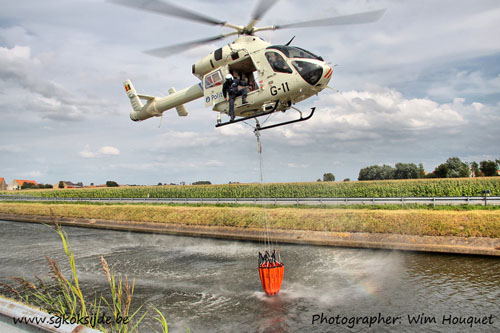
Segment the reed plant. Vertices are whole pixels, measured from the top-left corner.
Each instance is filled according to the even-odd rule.
[[[145,311],[140,315],[144,305],[139,306],[135,311],[131,310],[135,284],[135,280],[130,283],[128,279],[114,273],[103,256],[100,258],[103,271],[109,286],[109,293],[107,297],[94,295],[93,298],[85,295],[81,287],[76,266],[75,257],[67,236],[53,214],[53,221],[55,229],[61,240],[70,269],[70,278],[65,276],[59,266],[53,259],[46,257],[50,268],[51,283],[35,276],[36,282],[32,282],[23,277],[10,277],[18,284],[17,288],[7,284],[3,284],[14,297],[24,303],[34,305],[49,313],[65,319],[69,322],[72,319],[80,324],[105,332],[134,332],[139,330],[139,326],[150,311]],[[162,332],[168,332],[168,325],[164,315],[155,307],[152,307],[158,314],[153,318],[161,323]],[[105,316],[105,311],[110,311],[113,316]],[[99,318],[110,318],[107,320],[99,320]]]

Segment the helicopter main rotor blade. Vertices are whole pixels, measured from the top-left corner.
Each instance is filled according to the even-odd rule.
[[[174,54],[182,52],[192,48],[213,42],[219,40],[223,39],[229,36],[238,34],[238,32],[229,32],[231,33],[222,34],[218,36],[206,38],[204,39],[188,42],[177,44],[155,49],[148,50],[143,52],[151,55],[164,58]]]
[[[279,0],[260,0],[259,4],[257,6],[252,14],[252,17],[249,23],[245,28],[249,30],[251,30],[255,25],[264,15],[272,6],[276,4]]]
[[[177,6],[163,1],[157,0],[107,0],[110,2],[121,5],[133,8],[140,9],[160,14],[183,18],[186,19],[204,23],[214,25],[224,25],[226,22],[215,19],[195,12],[187,9],[182,8]]]
[[[323,19],[314,20],[296,23],[287,24],[281,25],[277,25],[273,27],[264,28],[260,29],[258,28],[254,31],[271,30],[293,28],[317,27],[319,26],[342,25],[361,24],[374,22],[380,19],[384,13],[386,9],[377,10],[349,15],[339,16]]]

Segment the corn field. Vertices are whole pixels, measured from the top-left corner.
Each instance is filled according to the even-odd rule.
[[[137,186],[109,188],[35,190],[26,190],[15,192],[0,192],[4,194],[30,195],[49,198],[53,197],[66,198],[199,198],[256,198],[260,197],[275,198],[304,198],[353,197],[357,198],[368,197],[441,197],[482,196],[482,190],[491,190],[490,196],[500,196],[500,177],[482,177],[480,178],[430,179],[414,180],[402,180],[339,182],[289,183],[243,184],[208,185],[158,186]]]

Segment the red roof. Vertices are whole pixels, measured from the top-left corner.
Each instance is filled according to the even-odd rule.
[[[0,177],[0,183],[5,180],[4,179],[3,177]]]
[[[38,185],[36,181],[30,180],[16,180],[18,179],[14,180],[21,186],[25,183],[31,183],[35,185]]]

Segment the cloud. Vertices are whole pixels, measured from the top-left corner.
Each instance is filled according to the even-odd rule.
[[[309,167],[309,165],[307,164],[288,163],[287,166],[287,167],[291,168],[295,168],[304,169]]]
[[[90,145],[85,145],[84,149],[78,153],[80,157],[87,158],[97,158],[102,157],[108,155],[120,155],[120,151],[116,148],[111,146],[104,146],[95,152],[91,151]]]
[[[206,147],[211,145],[217,142],[220,138],[214,133],[191,132],[189,131],[169,131],[169,132],[159,135],[157,141],[152,145],[151,149],[155,151],[171,151],[173,150],[197,147]]]
[[[54,79],[48,79],[44,72],[46,65],[52,61],[50,57],[44,56],[43,59],[31,56],[31,48],[26,46],[15,46],[11,48],[0,47],[0,86],[4,86],[4,92],[8,95],[20,95],[19,88],[21,88],[23,99],[18,99],[16,107],[26,112],[34,112],[39,118],[65,122],[72,121],[79,121],[83,120],[90,114],[97,114],[108,113],[115,108],[116,104],[110,102],[105,99],[93,96],[93,98],[83,98],[67,91],[62,84],[55,82]]]
[[[25,151],[25,149],[17,145],[0,145],[0,152],[13,153],[20,153]]]
[[[120,155],[120,151],[116,148],[111,146],[103,146],[98,150],[98,154],[107,155]]]
[[[441,104],[427,98],[413,99],[407,99],[395,89],[375,87],[369,90],[361,91],[354,90],[340,94],[325,95],[320,98],[316,112],[312,119],[302,126],[290,126],[279,130],[280,134],[274,136],[276,140],[285,141],[292,145],[295,140],[301,141],[308,145],[314,143],[331,140],[342,141],[367,141],[377,139],[402,139],[431,131],[456,129],[467,124],[468,120],[464,117],[467,112],[472,112],[478,108],[478,104],[465,105],[463,99],[456,99],[451,103]]]
[[[433,97],[444,98],[451,96],[462,96],[466,95],[470,96],[477,95],[485,95],[498,94],[500,91],[500,76],[492,77],[486,77],[482,71],[464,71],[466,70],[453,73],[445,82],[435,82],[431,83],[427,91],[429,95]]]
[[[39,171],[33,171],[25,173],[26,176],[34,178],[40,177],[43,174]]]

